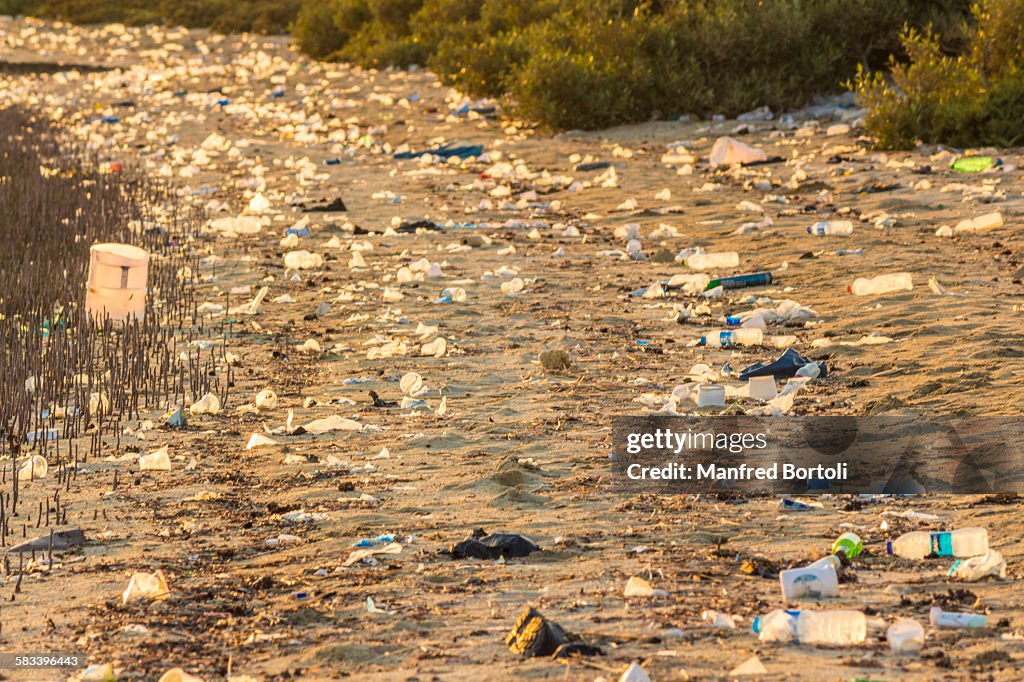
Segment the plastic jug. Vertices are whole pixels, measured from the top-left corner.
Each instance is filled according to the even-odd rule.
[[[148,275],[149,253],[142,249],[128,244],[103,243],[93,245],[90,249],[90,265],[87,285],[86,308],[90,315],[96,318],[107,316],[116,321],[123,321],[133,317],[142,317],[145,310]]]

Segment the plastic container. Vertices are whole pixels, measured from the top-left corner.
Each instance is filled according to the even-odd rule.
[[[787,611],[777,610],[760,619],[755,619],[754,631],[759,633],[759,639],[764,642],[793,642],[831,646],[846,646],[863,643],[867,635],[867,620],[863,612],[848,610],[816,611]]]
[[[863,550],[863,543],[860,537],[856,534],[852,532],[847,532],[840,536],[832,545],[831,550],[833,554],[842,554],[848,559],[854,558],[860,555]]]
[[[784,599],[788,600],[799,599],[819,599],[839,596],[839,587],[837,571],[833,565],[820,565],[794,569],[784,570],[779,573],[780,584]]]
[[[761,377],[753,377],[748,380],[748,394],[750,398],[762,401],[769,401],[776,397],[778,393],[774,377],[770,376],[763,376]]]
[[[133,318],[140,318],[144,315],[147,291],[149,255],[145,250],[128,244],[102,243],[93,245],[90,249],[90,263],[85,304],[87,312],[93,317],[99,319],[107,316],[116,321],[123,321]]]
[[[912,559],[923,559],[930,556],[966,558],[984,555],[988,550],[988,538],[986,529],[972,527],[949,532],[931,533],[924,531],[916,531],[902,535],[895,540],[887,542],[887,554]]]
[[[723,386],[712,384],[702,384],[698,387],[697,396],[697,407],[725,406],[725,391]]]
[[[979,614],[975,614],[952,612],[945,612],[938,605],[931,608],[929,616],[930,623],[933,627],[954,628],[982,628],[987,627],[987,617]]]
[[[882,275],[872,278],[859,278],[847,287],[848,292],[858,296],[882,294],[902,290],[913,290],[912,278],[910,273],[896,273],[892,274]]]
[[[707,291],[719,286],[727,290],[770,285],[773,281],[773,275],[769,272],[759,272],[755,273],[728,277],[724,277],[710,280],[706,287]]]
[[[954,562],[948,573],[950,577],[960,580],[971,582],[990,576],[1006,579],[1006,562],[998,551],[990,549],[983,555],[965,559],[960,559]]]
[[[923,628],[915,619],[900,619],[888,627],[886,635],[887,640],[893,653],[898,654],[914,654],[920,651],[925,641],[925,632]]]
[[[741,345],[748,346],[759,345],[763,342],[764,336],[762,330],[754,328],[741,328],[730,330],[717,332],[705,335],[701,337],[699,345],[706,346],[710,348],[717,348]]]
[[[820,221],[815,223],[807,228],[807,233],[817,236],[847,236],[852,234],[853,230],[853,223],[850,221]]]
[[[739,264],[739,256],[737,252],[719,252],[717,253],[699,253],[689,256],[685,261],[686,266],[693,269],[700,270],[737,267]]]

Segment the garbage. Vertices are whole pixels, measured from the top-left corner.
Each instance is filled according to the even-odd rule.
[[[259,409],[273,409],[277,406],[278,398],[276,393],[270,389],[264,389],[255,395],[255,406]]]
[[[958,159],[950,165],[952,169],[963,173],[976,173],[981,172],[1002,164],[1002,160],[994,160],[990,157],[986,156],[980,156],[978,157],[963,157]]]
[[[860,537],[856,534],[852,532],[845,532],[833,543],[831,550],[834,555],[842,555],[847,559],[852,559],[857,557],[863,552],[863,543]]]
[[[739,255],[735,252],[722,252],[718,253],[694,253],[682,260],[687,267],[697,270],[719,269],[737,267],[739,264]]]
[[[767,156],[764,151],[750,146],[730,137],[720,137],[714,143],[709,156],[710,163],[715,166],[742,164],[747,164],[767,161]]]
[[[90,665],[77,675],[77,682],[117,682],[117,676],[112,664],[94,664]]]
[[[323,258],[319,254],[315,254],[305,250],[298,250],[286,253],[284,257],[284,263],[286,268],[296,270],[313,269],[323,267]]]
[[[847,236],[853,234],[853,223],[850,221],[820,221],[815,223],[807,228],[807,233],[817,236]]]
[[[887,542],[887,554],[912,559],[923,559],[931,556],[944,557],[974,557],[986,554],[988,550],[988,535],[984,528],[971,527],[949,532],[930,533],[925,531],[917,531],[904,534],[892,541]]]
[[[746,346],[752,346],[761,345],[764,340],[764,335],[762,329],[752,328],[741,328],[739,329],[723,331],[701,336],[699,341],[699,345],[711,348],[721,348],[739,345]]]
[[[784,600],[805,599],[819,599],[839,596],[839,590],[838,575],[833,565],[826,565],[792,569],[780,571],[779,578]]]
[[[759,675],[767,675],[768,671],[758,656],[754,655],[732,669],[729,674],[732,677],[737,677]]]
[[[521,558],[541,549],[534,542],[518,534],[506,533],[495,533],[481,536],[479,530],[474,536],[450,546],[447,552],[454,559],[474,558],[478,559]]]
[[[7,553],[20,553],[36,551],[47,551],[51,546],[55,550],[61,550],[85,544],[86,539],[81,529],[76,528],[62,531],[54,531],[52,535],[48,534],[42,535],[7,549]]]
[[[651,682],[651,678],[649,676],[638,663],[632,662],[619,678],[618,682]]]
[[[1001,227],[1004,223],[1002,214],[998,212],[993,212],[971,219],[966,219],[959,222],[953,229],[953,234],[981,232]]]
[[[363,538],[352,544],[352,547],[360,548],[373,547],[384,544],[394,543],[397,540],[393,534],[384,534],[369,538]]]
[[[698,386],[697,395],[697,406],[701,408],[708,407],[725,407],[725,390],[723,386],[712,384],[702,384]]]
[[[127,587],[122,596],[122,603],[127,604],[138,601],[146,600],[150,601],[159,599],[169,596],[169,590],[163,572],[159,570],[154,573],[146,573],[138,572],[133,574]]]
[[[526,657],[550,656],[554,654],[558,648],[574,639],[558,624],[548,620],[532,607],[526,606],[520,615],[505,639],[506,646],[515,654]]]
[[[899,619],[889,626],[886,633],[886,638],[893,653],[898,654],[915,654],[919,652],[925,643],[925,632],[922,626],[914,619]]]
[[[326,203],[309,206],[305,206],[301,209],[304,213],[329,212],[346,212],[347,208],[342,198],[338,197]]]
[[[895,291],[908,290],[913,290],[912,278],[910,273],[896,273],[894,274],[882,275],[871,278],[858,278],[846,288],[848,292],[858,296],[883,294]]]
[[[221,410],[221,403],[219,398],[215,395],[211,393],[207,393],[202,398],[191,405],[189,411],[191,415],[214,414],[218,414]]]
[[[315,420],[303,425],[302,429],[307,433],[318,435],[334,431],[359,431],[364,427],[358,422],[351,419],[341,417],[337,415],[333,415],[328,417]]]
[[[743,369],[737,377],[741,380],[746,380],[752,377],[765,376],[771,376],[777,379],[790,378],[796,376],[798,371],[805,367],[813,366],[818,369],[818,376],[825,377],[829,374],[825,362],[816,362],[802,356],[793,349],[788,349],[772,363],[765,363],[757,362]]]
[[[187,419],[184,405],[182,405],[162,416],[166,424],[174,428],[180,428],[187,425]]]
[[[171,470],[171,464],[168,453],[168,446],[165,446],[151,453],[139,456],[139,466],[140,470],[145,471],[151,470],[156,471],[167,471]]]
[[[204,682],[204,679],[189,674],[180,668],[173,668],[165,673],[159,678],[158,682]]]
[[[944,611],[940,606],[934,606],[930,608],[929,617],[929,621],[932,627],[943,628],[954,628],[958,629],[971,628],[983,628],[988,626],[988,620],[986,616],[978,614],[951,612]]]
[[[701,614],[701,619],[711,627],[727,629],[733,629],[737,627],[732,616],[712,610],[704,610]]]
[[[971,558],[957,560],[951,567],[948,574],[955,579],[972,582],[991,576],[1006,579],[1007,565],[1001,554],[996,550],[989,548],[985,554]]]
[[[759,272],[750,274],[712,279],[707,283],[705,289],[710,291],[720,286],[726,290],[769,285],[773,283],[773,275],[769,272]]]
[[[85,306],[91,316],[98,319],[106,317],[116,321],[123,321],[134,318],[142,318],[145,312],[150,254],[141,248],[127,244],[105,243],[93,245],[90,249],[90,259]]]
[[[48,465],[46,459],[42,456],[37,454],[28,457],[18,471],[18,477],[20,481],[27,482],[36,479],[42,479],[46,477],[48,470]]]
[[[385,545],[380,545],[367,548],[359,548],[350,553],[342,565],[346,567],[362,562],[368,559],[372,562],[375,555],[389,555],[400,554],[402,551],[402,545],[396,542]]]
[[[426,155],[436,156],[445,159],[456,157],[462,159],[480,156],[483,152],[483,147],[480,145],[458,145],[454,143],[448,143],[432,150],[399,152],[393,155],[395,159],[411,159]]]
[[[778,391],[774,377],[768,376],[762,377],[753,377],[749,379],[747,386],[747,394],[749,398],[763,402],[772,400],[777,397]]]
[[[279,443],[271,438],[261,434],[252,433],[245,449],[247,450],[251,450],[255,448],[276,445]]]
[[[823,507],[822,503],[818,502],[804,502],[787,498],[782,498],[778,504],[779,508],[786,511],[804,511],[821,510]]]
[[[761,618],[755,619],[753,631],[758,634],[761,642],[797,643],[832,646],[846,646],[863,643],[867,635],[867,620],[863,612],[848,610],[816,611],[790,611],[776,610]]]
[[[648,581],[633,575],[628,581],[624,589],[624,597],[657,597],[666,596],[669,594],[665,590],[655,589]]]

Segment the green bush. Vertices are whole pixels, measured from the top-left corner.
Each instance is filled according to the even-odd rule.
[[[909,60],[902,64],[892,59],[890,75],[861,69],[851,86],[867,109],[866,126],[879,148],[902,149],[913,147],[917,142],[944,143],[962,147],[984,145],[1014,146],[1024,141],[1020,122],[1024,117],[1024,0],[982,0],[973,7],[974,23],[965,28],[966,46],[962,54],[946,54],[934,35],[909,29],[902,34],[902,43]]]

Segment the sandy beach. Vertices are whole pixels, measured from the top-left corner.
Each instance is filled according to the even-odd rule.
[[[932,146],[905,153],[877,153],[858,134],[854,104],[835,100],[786,120],[654,122],[595,132],[548,133],[498,114],[457,113],[464,102],[427,71],[373,71],[301,58],[284,38],[161,29],[89,28],[0,18],[0,60],[108,67],[104,70],[1,69],[0,102],[52,119],[103,162],[164,179],[178,189],[180,203],[206,211],[203,231],[187,237],[202,266],[193,274],[199,303],[210,303],[201,334],[238,357],[228,401],[219,414],[192,416],[186,429],[166,429],[155,410],[79,469],[67,499],[67,521],[88,538],[52,571],[29,571],[16,598],[0,583],[0,644],[4,651],[74,651],[119,670],[118,680],[154,680],[174,666],[207,680],[615,680],[636,660],[653,680],[730,679],[730,670],[756,655],[768,672],[745,679],[838,680],[1020,680],[1024,649],[1020,500],[1014,496],[932,495],[901,497],[823,495],[821,510],[780,512],[777,496],[625,495],[611,483],[612,418],[657,413],[698,364],[738,369],[779,356],[777,347],[706,348],[692,343],[737,312],[793,300],[816,313],[770,332],[796,336],[795,351],[827,364],[829,377],[811,380],[797,393],[788,415],[1013,416],[1024,410],[1024,357],[1019,308],[1024,302],[1024,244],[1018,230],[1024,199],[1019,150],[980,150],[1003,160],[1004,170],[964,175],[948,168],[955,153]],[[867,548],[824,608],[858,609],[883,622],[861,646],[835,648],[761,642],[750,630],[753,618],[783,607],[776,572],[826,556],[834,538],[857,531]],[[886,557],[884,542],[906,531],[982,526],[1008,563],[1008,579],[952,583],[947,561]],[[771,271],[773,284],[705,298],[671,289],[657,298],[630,294],[689,270],[675,256],[691,247],[739,253],[740,264],[710,276]],[[526,604],[605,651],[583,659],[519,658],[503,639]],[[884,625],[901,616],[927,623],[930,606],[988,614],[991,627],[975,631],[931,629],[919,656],[894,656],[884,640]],[[444,552],[479,529],[525,534],[542,551],[506,560],[453,559]],[[764,150],[771,164],[713,168],[706,160],[715,140],[725,134]],[[131,573],[159,569],[166,574],[170,597],[150,604],[121,604]],[[846,293],[856,277],[911,272],[914,289],[871,297]],[[483,146],[470,159],[395,159],[395,152],[433,150],[446,143]],[[935,230],[996,210],[1004,227],[941,238]],[[392,533],[400,550],[353,562],[354,542]],[[349,431],[287,433],[290,412],[295,426],[335,416],[355,421]],[[171,471],[139,472],[134,454],[169,446]],[[850,236],[812,237],[808,225],[838,218],[854,222]],[[630,576],[643,577],[668,596],[624,597]],[[444,274],[400,281],[399,270],[424,259]],[[301,249],[322,257],[312,269],[285,268],[285,255]],[[547,370],[537,359],[546,348],[567,351],[571,366]],[[263,222],[257,234],[238,234],[226,221],[247,213]],[[709,627],[700,615],[710,609],[734,616],[735,629]],[[270,288],[256,315],[230,313],[264,287]],[[68,673],[5,672],[5,679],[68,679]],[[426,389],[410,397],[398,380],[418,372]],[[306,207],[340,198],[345,212],[302,212]],[[310,234],[282,244],[286,230],[306,218]],[[265,388],[276,392],[276,405],[258,410],[253,400]],[[626,244],[637,230],[644,259],[629,258]],[[437,302],[452,288],[464,289],[465,301]],[[254,432],[276,444],[245,449]],[[396,229],[426,220],[438,229]]]

